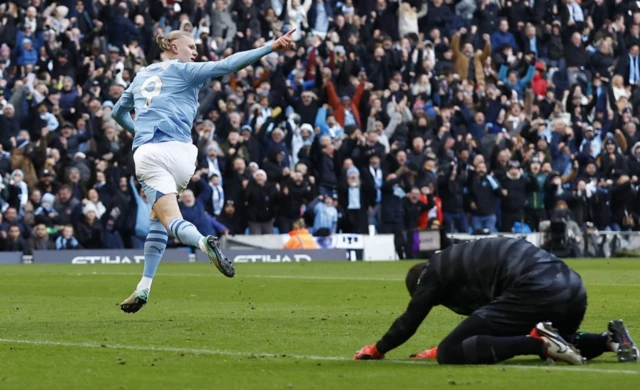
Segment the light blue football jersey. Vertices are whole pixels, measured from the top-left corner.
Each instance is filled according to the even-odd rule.
[[[150,65],[140,70],[129,87],[125,90],[113,109],[113,117],[123,128],[134,133],[133,150],[146,143],[158,143],[172,141],[192,143],[191,131],[198,107],[198,93],[204,83],[211,79],[235,72],[251,64],[272,51],[271,44],[261,48],[238,53],[218,62],[184,63],[178,60],[168,60]],[[132,121],[128,112],[135,107],[136,121]]]

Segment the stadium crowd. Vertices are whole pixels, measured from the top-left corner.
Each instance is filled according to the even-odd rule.
[[[153,38],[176,28],[193,33],[201,61],[220,60],[234,52],[259,47],[295,27],[297,48],[279,56],[273,53],[252,66],[204,86],[192,135],[200,156],[190,188],[181,195],[182,214],[204,234],[286,233],[303,217],[313,234],[366,233],[373,224],[380,233],[396,233],[396,246],[402,245],[402,232],[443,226],[449,232],[538,230],[555,217],[569,221],[578,229],[638,230],[639,225],[640,134],[638,130],[640,103],[640,10],[638,2],[623,0],[410,0],[214,0],[13,0],[0,4],[0,249],[29,252],[39,249],[108,248],[141,248],[148,232],[150,204],[133,176],[132,135],[119,127],[110,116],[114,104],[142,67],[163,59]]]

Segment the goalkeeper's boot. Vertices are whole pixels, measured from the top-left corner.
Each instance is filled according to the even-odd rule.
[[[149,294],[149,289],[136,289],[128,298],[123,301],[120,305],[121,310],[126,313],[136,313],[147,303]]]
[[[235,270],[232,261],[223,254],[219,247],[219,241],[217,237],[213,236],[202,237],[199,243],[200,248],[209,258],[211,263],[213,263],[222,274],[230,278],[235,276]]]
[[[585,360],[577,349],[572,345],[563,339],[552,326],[551,322],[541,322],[531,331],[530,336],[543,342],[545,346],[544,354],[547,359],[551,359],[553,361],[562,361],[574,365],[580,365],[585,364]]]
[[[611,320],[608,327],[609,344],[611,348],[617,354],[619,362],[638,362],[638,349],[634,343],[627,329],[622,320]]]

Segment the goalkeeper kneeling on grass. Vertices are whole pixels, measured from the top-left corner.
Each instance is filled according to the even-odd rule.
[[[436,359],[441,364],[492,364],[522,355],[536,355],[577,365],[608,352],[616,353],[620,362],[638,362],[638,351],[622,321],[614,320],[609,323],[608,332],[597,334],[577,332],[587,308],[587,295],[580,276],[555,256],[523,240],[503,237],[483,239],[451,246],[435,254],[429,262],[416,265],[409,270],[406,279],[406,286],[412,298],[407,309],[376,344],[363,347],[355,356],[357,360],[382,359],[386,353],[406,342],[415,332],[434,306],[443,305],[458,314],[468,316],[435,348],[411,357],[420,359]]]

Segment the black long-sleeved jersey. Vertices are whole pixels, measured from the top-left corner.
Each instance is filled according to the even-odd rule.
[[[389,330],[377,344],[378,352],[385,353],[401,345],[412,336],[434,306],[443,305],[458,314],[469,315],[493,301],[523,278],[527,278],[528,288],[539,289],[559,288],[557,286],[583,286],[580,277],[558,258],[524,240],[500,237],[482,239],[453,246],[435,254],[426,265],[420,276],[417,287],[407,309],[393,324]]]

